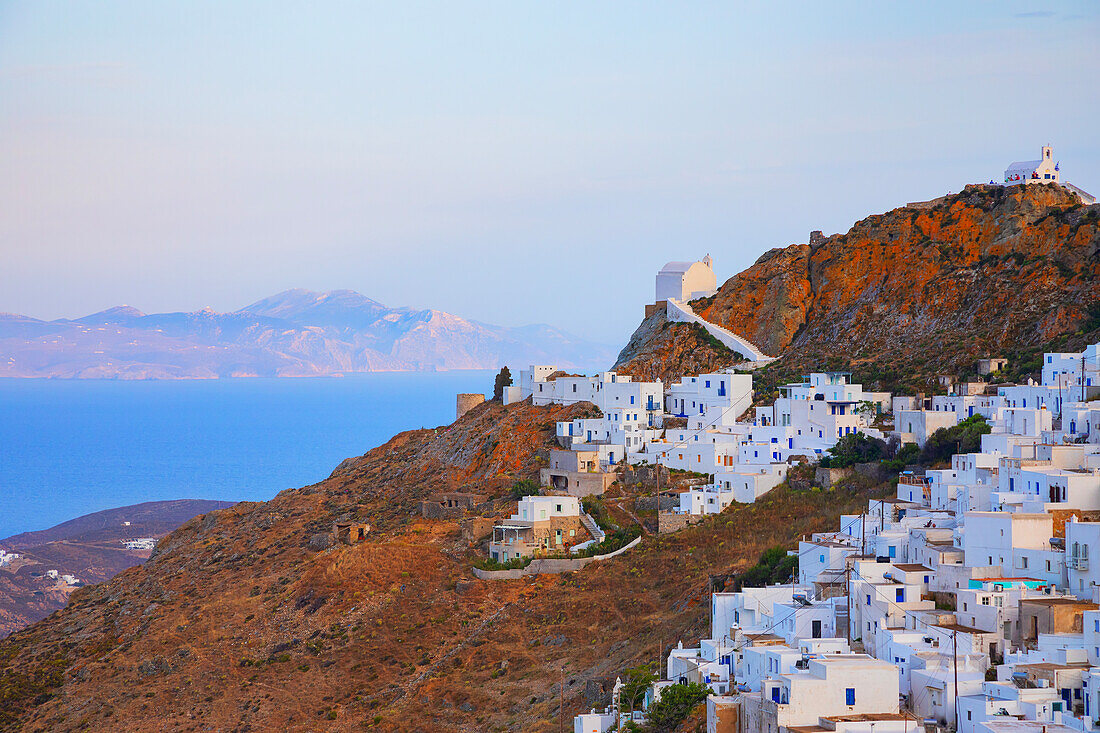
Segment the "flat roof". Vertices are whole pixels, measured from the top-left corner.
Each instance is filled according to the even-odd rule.
[[[933,626],[961,633],[980,634],[991,634],[998,633],[958,624],[933,624]]]
[[[894,567],[905,572],[932,571],[932,569],[918,563],[902,563],[900,564],[894,564]]]
[[[1047,671],[1061,669],[1078,669],[1089,668],[1090,665],[1086,662],[1064,663],[1041,662],[1037,663],[1019,663],[1015,665],[1016,669],[1024,668]]]
[[[1021,598],[1020,603],[1029,603],[1048,606],[1063,605],[1079,606],[1091,610],[1100,609],[1100,605],[1092,602],[1083,601],[1073,598],[1058,597],[1046,598]]]
[[[832,716],[825,717],[826,720],[837,722],[868,722],[898,720],[914,720],[918,718],[914,715],[903,711],[898,713],[872,713]]]

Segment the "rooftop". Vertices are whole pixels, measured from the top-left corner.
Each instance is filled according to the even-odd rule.
[[[1037,598],[1025,598],[1021,599],[1021,604],[1025,603],[1046,606],[1055,606],[1059,605],[1070,606],[1075,606],[1090,610],[1096,609],[1100,609],[1100,605],[1092,602],[1083,601],[1070,597],[1061,597]]]
[[[934,624],[937,628],[941,628],[955,632],[961,633],[978,634],[992,634],[996,633],[973,627],[966,626],[959,624]]]

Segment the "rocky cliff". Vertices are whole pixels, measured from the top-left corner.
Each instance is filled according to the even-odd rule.
[[[754,265],[725,282],[714,297],[692,302],[696,313],[749,339],[766,352],[783,358],[768,372],[790,374],[811,369],[835,368],[852,369],[866,382],[883,386],[919,385],[934,373],[972,374],[977,358],[1002,355],[1012,359],[1015,376],[1037,368],[1036,355],[1044,349],[1065,350],[1082,347],[1100,326],[1100,206],[1082,206],[1074,194],[1056,185],[1006,187],[981,185],[924,205],[904,207],[859,221],[845,234],[835,235],[814,246],[795,245],[766,252]],[[665,356],[667,376],[690,373],[701,359],[694,349],[684,363],[644,333],[652,328],[643,322],[639,350]],[[616,366],[631,366],[628,353]]]

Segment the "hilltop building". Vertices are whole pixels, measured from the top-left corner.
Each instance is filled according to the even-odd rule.
[[[1060,183],[1060,166],[1053,160],[1052,147],[1048,145],[1041,148],[1041,158],[1037,160],[1012,162],[1005,170],[1005,185],[1018,185],[1045,182],[1049,182]]]
[[[657,303],[671,299],[684,302],[714,294],[717,288],[716,277],[712,268],[713,261],[708,253],[701,261],[687,262],[674,261],[666,263],[656,276],[655,295]]]

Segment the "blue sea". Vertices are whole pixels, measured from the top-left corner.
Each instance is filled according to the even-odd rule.
[[[0,539],[24,531],[43,529],[87,513],[145,501],[190,498],[226,500],[266,500],[286,488],[304,486],[325,479],[342,459],[364,453],[402,430],[448,424],[454,419],[456,392],[492,392],[492,371],[456,371],[435,373],[373,373],[336,378],[139,381],[0,379]]]

